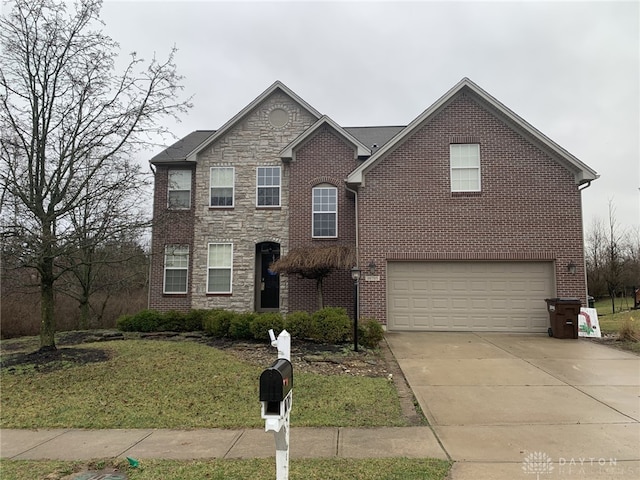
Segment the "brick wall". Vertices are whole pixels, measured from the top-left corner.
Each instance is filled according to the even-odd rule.
[[[191,208],[187,210],[169,210],[167,206],[168,184],[168,176],[169,166],[156,166],[154,193],[152,251],[149,292],[149,308],[161,311],[175,310],[186,312],[191,308],[191,295],[189,291],[185,294],[163,294],[164,266],[164,257],[165,245],[174,244],[185,244],[190,246],[190,251],[188,273],[188,286],[191,286],[192,259],[194,223],[194,200],[193,181],[196,174],[192,173]],[[195,168],[191,167],[193,173]]]
[[[344,178],[357,166],[354,147],[345,142],[332,127],[324,125],[313,136],[294,152],[294,158],[288,167],[290,182],[290,211],[289,240],[291,248],[310,246],[339,245],[355,245],[355,218],[354,195],[345,188]],[[312,188],[321,184],[330,184],[338,188],[338,237],[334,239],[312,239]],[[353,289],[350,271],[334,271],[323,281],[324,306],[338,306],[346,308],[352,315],[353,307]],[[298,278],[291,275],[289,279],[290,299],[290,311],[302,310],[312,312],[317,309],[317,293],[315,280]]]
[[[390,259],[439,260],[555,260],[557,296],[579,297],[584,302],[586,293],[582,237],[581,200],[573,175],[545,150],[488,111],[488,107],[463,94],[459,96],[366,174],[365,183],[359,193],[360,261],[364,266],[373,260],[378,266],[376,274],[381,276],[381,282],[361,282],[361,314],[386,321],[386,262]],[[450,188],[449,144],[461,142],[480,143],[482,191],[478,193],[451,193]],[[566,267],[571,260],[579,267],[576,275],[568,275]]]

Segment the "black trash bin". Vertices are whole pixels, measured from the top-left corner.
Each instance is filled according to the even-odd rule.
[[[550,320],[550,326],[548,330],[549,336],[557,338],[569,338],[578,339],[578,317],[580,312],[581,304],[580,299],[570,298],[553,298],[551,299],[545,299]]]

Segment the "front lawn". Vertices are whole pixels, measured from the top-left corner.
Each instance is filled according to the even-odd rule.
[[[389,458],[383,459],[293,459],[290,463],[290,480],[445,480],[452,463],[443,460],[426,459]],[[96,464],[106,463],[106,466],[118,466],[120,472],[125,472],[130,480],[194,480],[198,479],[225,480],[270,480],[275,478],[275,459],[246,459],[244,460],[211,460],[189,461],[150,460],[141,462],[140,468],[131,468],[122,461],[94,462],[92,468],[95,472]],[[38,479],[57,480],[65,478],[70,474],[86,471],[85,466],[79,462],[41,461],[1,461],[2,480],[34,480]]]
[[[614,346],[640,355],[640,310],[636,310],[632,309],[624,311],[618,311],[620,300],[616,301],[616,312],[612,314],[612,306],[610,298],[595,303],[595,307],[598,312],[598,319],[602,334],[606,337],[610,337],[614,340],[607,342]]]
[[[92,343],[59,349],[60,360],[56,363],[41,365],[24,364],[11,366],[12,354],[2,355],[0,427],[5,428],[255,428],[263,426],[258,397],[258,379],[263,368],[240,360],[224,352],[198,342],[124,340],[110,342]],[[294,372],[294,402],[292,412],[292,424],[298,426],[339,426],[350,427],[407,426],[393,383],[385,378],[342,375],[324,375]],[[79,365],[76,358],[83,358]]]

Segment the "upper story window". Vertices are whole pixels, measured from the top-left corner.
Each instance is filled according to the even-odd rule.
[[[168,174],[168,208],[173,209],[190,209],[191,195],[191,170],[179,169],[169,169]]]
[[[313,215],[312,224],[312,236],[319,238],[333,238],[337,237],[337,187],[330,185],[321,185],[313,188],[312,193]]]
[[[256,205],[260,207],[265,207],[280,206],[280,201],[281,169],[278,165],[274,167],[257,167],[257,182]]]
[[[233,207],[234,203],[234,167],[212,167],[210,173],[210,207]]]
[[[212,293],[223,294],[232,292],[232,272],[233,244],[229,243],[212,243],[208,245],[208,263],[207,286],[207,293]]]
[[[450,144],[450,151],[451,187],[451,192],[477,192],[481,191],[480,146],[479,144]]]
[[[172,294],[182,294],[187,293],[189,254],[189,245],[166,245],[164,259],[164,272],[163,293]]]

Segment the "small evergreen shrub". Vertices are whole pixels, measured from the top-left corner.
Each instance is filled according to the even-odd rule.
[[[235,315],[231,318],[229,326],[229,337],[238,340],[246,340],[254,338],[251,329],[251,325],[258,316],[258,314],[251,312],[247,312]]]
[[[311,314],[305,311],[296,311],[298,312],[293,312],[287,315],[285,321],[285,328],[290,334],[292,338],[307,339],[315,339],[316,335],[316,329]]]
[[[121,331],[144,332],[150,332],[159,331],[164,319],[162,314],[154,310],[143,310],[134,315],[126,315],[118,319],[117,326]]]
[[[364,318],[359,321],[358,328],[359,344],[367,348],[373,349],[377,348],[384,337],[384,329],[377,319],[370,318]]]
[[[345,309],[340,307],[326,307],[313,313],[312,317],[315,328],[315,339],[322,342],[331,343],[340,343],[349,339],[352,326],[351,318],[350,320]]]
[[[174,310],[172,310],[164,313],[156,331],[184,331],[185,327],[185,314]]]
[[[199,331],[203,330],[203,323],[209,312],[208,310],[202,309],[193,309],[188,312],[185,316],[184,322],[184,331]]]
[[[262,341],[269,339],[268,330],[273,329],[276,337],[284,327],[284,319],[280,313],[263,313],[256,316],[251,324],[251,331],[254,339]]]
[[[203,328],[206,333],[212,336],[219,338],[227,336],[229,332],[229,328],[232,318],[237,315],[236,313],[220,309],[216,309],[208,312],[208,313],[203,322]]]

